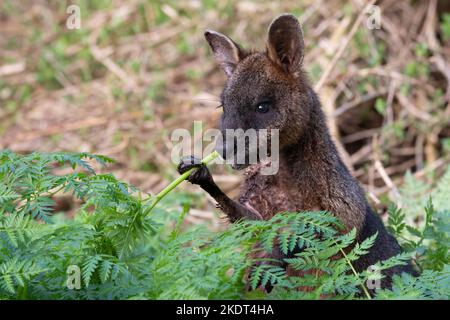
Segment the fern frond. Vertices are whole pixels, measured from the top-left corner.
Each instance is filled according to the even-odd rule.
[[[31,279],[32,277],[44,272],[48,270],[40,267],[35,263],[28,260],[21,260],[20,261],[18,257],[14,257],[0,264],[0,289],[7,291],[11,294],[15,294],[17,291],[17,287],[21,286],[23,287],[26,281]]]
[[[82,270],[82,274],[83,280],[86,286],[88,287],[91,280],[92,276],[96,270],[99,264],[102,259],[100,255],[96,255],[89,257],[84,261]]]

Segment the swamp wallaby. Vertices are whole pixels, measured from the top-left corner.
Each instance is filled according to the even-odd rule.
[[[268,30],[267,47],[264,52],[246,51],[228,37],[213,31],[206,31],[205,36],[217,61],[228,77],[221,98],[223,109],[220,126],[225,137],[225,129],[279,129],[279,171],[273,175],[261,175],[262,162],[255,164],[234,165],[235,170],[246,168],[246,178],[238,201],[231,200],[215,183],[207,168],[194,157],[184,158],[178,168],[180,174],[193,167],[199,167],[187,179],[192,183],[197,184],[207,192],[218,202],[218,206],[227,216],[231,222],[241,219],[268,219],[278,212],[288,212],[326,210],[337,216],[345,226],[347,231],[356,228],[358,242],[378,232],[376,242],[368,254],[360,258],[354,265],[359,272],[365,270],[374,263],[400,253],[400,248],[395,238],[388,233],[379,217],[372,211],[358,182],[353,178],[341,159],[330,136],[319,99],[311,87],[302,68],[305,47],[301,27],[296,17],[289,14],[283,14],[273,21]],[[384,272],[386,277],[382,281],[382,287],[390,287],[391,275],[403,272],[415,273],[410,264],[393,268]],[[217,149],[225,158],[228,142],[224,141]],[[280,254],[273,253],[276,258],[283,258]]]

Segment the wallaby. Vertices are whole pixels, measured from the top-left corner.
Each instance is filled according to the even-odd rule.
[[[318,97],[311,87],[302,68],[305,47],[300,23],[292,14],[283,14],[272,21],[269,28],[265,52],[247,51],[226,36],[214,31],[206,31],[205,36],[218,63],[227,75],[227,81],[221,96],[223,111],[219,127],[225,137],[225,129],[279,129],[279,171],[273,175],[261,175],[262,162],[250,165],[234,165],[235,170],[246,168],[246,178],[238,201],[231,200],[215,183],[206,166],[193,156],[183,158],[177,170],[181,173],[194,167],[199,168],[187,178],[191,183],[197,184],[213,197],[232,223],[240,219],[268,219],[278,212],[288,211],[292,212],[325,210],[335,215],[344,224],[346,231],[356,228],[358,243],[377,232],[377,239],[369,254],[363,256],[353,264],[359,273],[379,261],[400,253],[401,249],[395,238],[388,233],[379,217],[371,209],[359,184],[351,175],[341,159],[331,138]],[[409,263],[384,271],[385,278],[381,282],[381,288],[390,287],[392,275],[403,272],[416,273]],[[223,157],[229,154],[226,150],[228,142],[216,145]],[[282,259],[280,252],[274,252],[272,256]]]

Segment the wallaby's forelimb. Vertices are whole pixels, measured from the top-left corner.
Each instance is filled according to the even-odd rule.
[[[204,190],[210,194],[217,202],[217,206],[224,212],[232,223],[240,219],[257,220],[262,220],[262,216],[254,209],[250,206],[245,206],[229,198],[215,183],[206,165],[202,164],[200,159],[192,156],[182,158],[177,170],[181,174],[192,168],[198,168],[186,179],[191,183],[199,185]]]

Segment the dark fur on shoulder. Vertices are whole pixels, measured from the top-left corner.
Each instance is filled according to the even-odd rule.
[[[246,52],[231,39],[215,31],[206,31],[205,36],[219,64],[228,76],[222,95],[223,114],[220,125],[223,132],[227,129],[279,129],[280,147],[280,162],[278,174],[272,175],[260,175],[262,163],[251,165],[235,165],[236,170],[246,168],[246,178],[239,201],[232,200],[221,191],[214,182],[206,167],[200,164],[193,158],[183,159],[178,171],[183,172],[193,167],[200,168],[188,178],[193,183],[198,184],[213,197],[231,222],[241,219],[268,219],[278,212],[287,211],[301,211],[326,210],[337,216],[343,223],[347,231],[356,228],[359,242],[378,231],[377,239],[369,254],[359,259],[355,264],[357,271],[363,271],[376,262],[400,253],[400,248],[395,238],[388,234],[381,220],[370,208],[363,191],[355,179],[351,175],[341,159],[331,138],[319,100],[308,81],[302,69],[304,50],[303,36],[299,22],[293,15],[284,14],[274,20],[268,30],[267,49],[263,52]],[[413,273],[412,265],[396,267],[385,272],[386,277],[382,282],[382,287],[389,287],[392,275],[403,271]],[[257,108],[260,103],[266,104],[264,112],[258,112]],[[226,155],[227,141],[220,148],[223,155]]]

